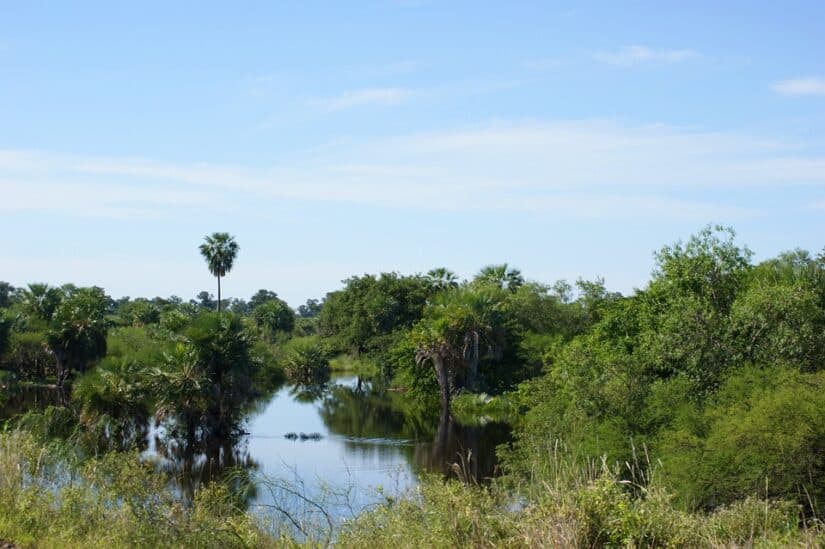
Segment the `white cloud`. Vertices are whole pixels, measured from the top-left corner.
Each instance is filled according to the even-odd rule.
[[[312,152],[294,156],[289,163],[262,168],[207,164],[169,164],[144,159],[76,157],[46,152],[0,151],[0,211],[40,211],[89,216],[123,217],[145,215],[168,215],[171,209],[227,209],[230,198],[251,215],[285,199],[345,203],[429,211],[502,211],[543,213],[569,218],[732,219],[761,213],[729,196],[746,196],[741,190],[774,190],[794,186],[825,186],[825,159],[797,143],[738,134],[691,130],[660,125],[630,126],[595,119],[560,122],[508,122],[458,130],[420,133],[372,141],[333,143]]]
[[[592,57],[598,61],[619,67],[630,67],[645,64],[672,64],[697,58],[701,55],[694,50],[688,49],[678,49],[674,50],[654,49],[648,47],[637,45],[628,45],[623,47],[616,51],[610,52],[597,52]]]
[[[413,95],[413,91],[403,88],[368,88],[357,90],[349,91],[333,97],[319,98],[313,99],[309,102],[312,106],[320,108],[323,110],[332,112],[357,107],[369,105],[389,106],[398,105],[404,103]]]
[[[774,84],[771,88],[776,92],[785,95],[797,96],[808,95],[825,96],[825,78],[815,78],[799,78],[780,81]]]

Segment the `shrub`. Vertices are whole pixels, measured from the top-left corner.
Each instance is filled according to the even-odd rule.
[[[317,337],[294,338],[285,347],[282,362],[284,372],[288,379],[294,382],[309,384],[326,381],[330,374],[329,356],[328,352]]]

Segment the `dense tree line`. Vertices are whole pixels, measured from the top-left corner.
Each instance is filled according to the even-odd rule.
[[[574,449],[579,459],[625,463],[662,476],[684,507],[708,509],[756,494],[793,499],[811,508],[825,497],[825,255],[796,250],[756,264],[729,228],[708,227],[689,239],[660,249],[650,284],[626,297],[607,290],[603,280],[543,284],[528,280],[507,264],[487,266],[465,281],[444,267],[408,277],[394,272],[351,277],[322,300],[309,300],[295,311],[272,290],[261,289],[247,300],[214,300],[207,291],[187,302],[177,297],[113,300],[100,289],[31,284],[23,289],[0,283],[0,367],[15,379],[63,384],[74,381],[74,395],[87,418],[151,414],[186,431],[204,433],[233,423],[253,397],[286,375],[310,392],[329,375],[330,361],[345,354],[375,364],[381,380],[421,408],[448,411],[462,392],[498,395],[515,411],[516,444],[504,454],[512,475],[553,474],[553,454],[559,443]],[[226,274],[215,258],[206,257],[218,277]],[[653,458],[640,464],[640,451]]]

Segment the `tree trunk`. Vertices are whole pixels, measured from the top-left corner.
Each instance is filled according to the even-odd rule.
[[[220,276],[217,277],[218,285],[218,293],[217,310],[220,315],[221,311],[221,289]]]
[[[436,371],[437,380],[440,390],[442,409],[449,410],[450,404],[450,396],[451,390],[449,378],[446,365],[443,357],[437,355],[432,358],[434,367]]]
[[[57,386],[62,388],[64,383],[68,377],[69,369],[68,369],[66,353],[60,348],[53,349],[56,361],[56,379]]]
[[[472,341],[468,363],[468,371],[467,388],[472,391],[475,391],[477,387],[477,383],[478,367],[480,358],[479,353],[479,336],[477,332],[472,335]]]

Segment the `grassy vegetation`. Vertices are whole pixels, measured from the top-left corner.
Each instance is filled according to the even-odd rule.
[[[379,365],[373,360],[366,357],[360,357],[347,354],[340,354],[329,360],[330,367],[332,372],[342,374],[356,375],[368,378],[375,376],[379,373]]]
[[[471,425],[476,423],[492,421],[507,422],[514,419],[519,409],[506,394],[492,396],[485,393],[472,393],[466,392],[458,395],[452,400],[452,411],[454,418],[464,425]]]
[[[191,508],[187,509],[169,493],[164,478],[152,471],[151,466],[139,460],[137,454],[111,453],[98,458],[76,460],[65,446],[40,444],[31,434],[22,431],[8,431],[0,434],[0,539],[10,540],[23,547],[258,547],[277,546],[277,540],[260,529],[250,515],[238,508],[223,486],[216,484],[199,492]]]
[[[802,517],[800,506],[788,501],[747,498],[709,513],[687,512],[650,476],[632,484],[603,464],[582,465],[560,451],[548,460],[556,465],[553,479],[510,485],[506,480],[484,487],[429,476],[403,499],[391,500],[343,525],[334,543],[343,547],[550,547],[640,547],[821,546],[825,541],[825,530],[817,520]],[[109,453],[99,457],[79,456],[69,444],[46,443],[24,430],[8,430],[0,434],[0,539],[11,540],[22,547],[275,547],[314,544],[294,538],[284,519],[270,520],[249,514],[221,482],[200,490],[189,508],[171,494],[166,479],[134,453]]]
[[[825,530],[820,522],[803,519],[800,506],[788,501],[772,501],[751,497],[708,513],[688,512],[675,505],[670,494],[655,483],[637,487],[637,493],[632,495],[621,475],[602,466],[589,469],[557,463],[558,471],[565,470],[554,482],[523,483],[516,490],[502,482],[483,487],[433,477],[421,483],[410,496],[399,501],[391,501],[345,525],[338,541],[342,547],[737,547],[821,546],[825,541]]]

